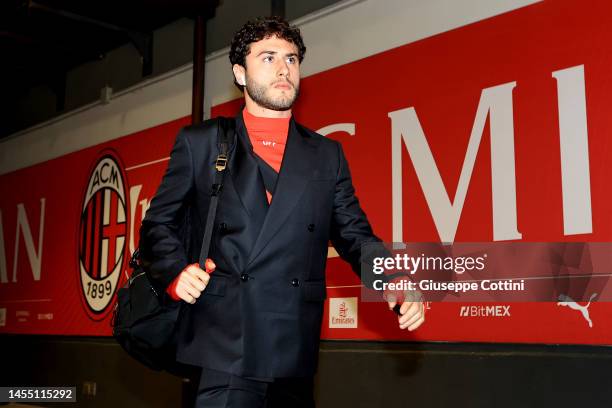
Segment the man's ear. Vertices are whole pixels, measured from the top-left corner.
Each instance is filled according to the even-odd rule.
[[[246,71],[244,67],[238,64],[234,64],[232,68],[234,74],[235,80],[239,85],[244,86],[246,85],[245,74],[246,76]]]

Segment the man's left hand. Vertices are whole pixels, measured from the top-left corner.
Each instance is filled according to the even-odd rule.
[[[400,300],[398,322],[400,329],[408,329],[408,331],[413,331],[423,324],[425,320],[425,303],[422,301],[414,299],[418,296],[414,292],[410,293],[396,293],[390,291],[385,293],[385,298],[387,301],[389,309],[393,310]]]

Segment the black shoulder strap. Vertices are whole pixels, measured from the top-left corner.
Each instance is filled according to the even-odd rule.
[[[218,122],[217,135],[219,152],[215,164],[215,172],[214,181],[211,190],[211,198],[207,215],[204,236],[200,253],[199,262],[200,268],[205,270],[205,262],[208,257],[216,213],[220,194],[223,186],[223,179],[229,158],[230,144],[234,141],[235,125],[234,120],[222,117],[218,117]]]

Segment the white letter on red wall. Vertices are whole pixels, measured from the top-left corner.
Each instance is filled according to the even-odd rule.
[[[18,204],[17,223],[15,245],[15,249],[13,275],[13,282],[17,282],[17,268],[19,251],[20,235],[20,230],[22,232],[30,265],[32,270],[33,277],[36,281],[40,280],[43,242],[45,205],[45,198],[41,198],[40,221],[39,226],[38,249],[36,252],[24,205],[22,203]]]
[[[580,65],[551,73],[557,82],[558,100],[562,188],[564,229],[564,235],[592,233],[592,217],[587,124],[584,70],[584,65]]]
[[[512,92],[517,82],[511,82],[482,90],[480,99],[454,199],[451,203],[425,135],[414,108],[408,108],[388,113],[392,123],[392,184],[393,242],[403,242],[401,148],[403,140],[415,169],[420,184],[442,242],[453,242],[457,229],[487,117],[490,123],[493,218],[493,237],[494,241],[519,239],[523,236],[517,230],[516,190]]]

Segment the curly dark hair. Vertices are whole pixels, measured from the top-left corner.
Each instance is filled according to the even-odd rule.
[[[298,49],[298,58],[300,63],[302,62],[306,51],[299,28],[292,26],[283,18],[274,16],[275,17],[262,17],[246,22],[235,34],[231,43],[229,58],[232,65],[237,64],[246,67],[246,56],[250,51],[250,44],[272,36],[278,37],[296,45]]]

